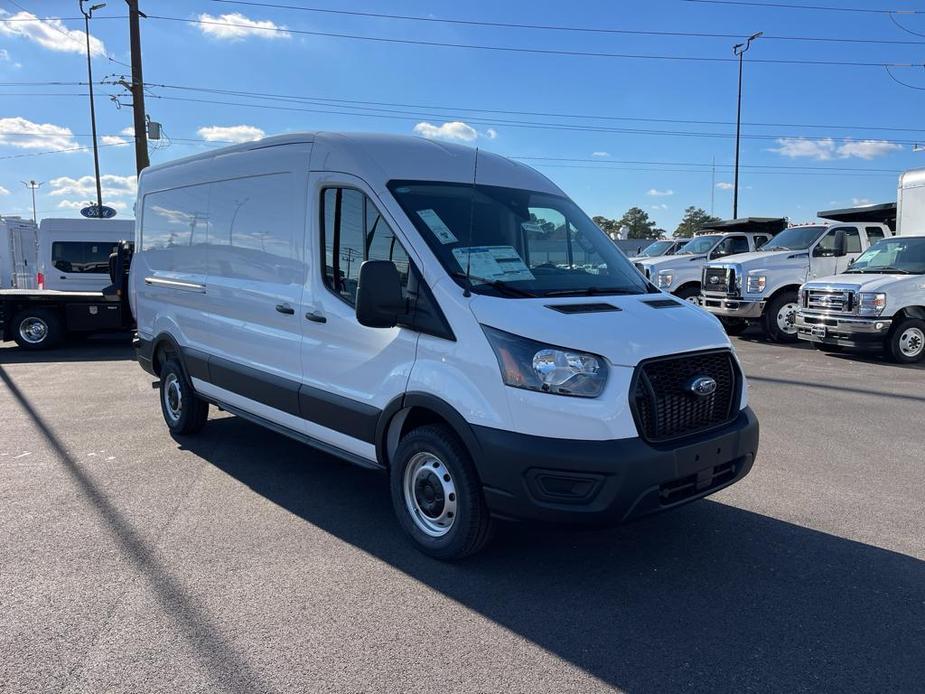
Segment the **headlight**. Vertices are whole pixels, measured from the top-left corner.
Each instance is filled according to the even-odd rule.
[[[859,315],[871,315],[875,316],[880,314],[886,306],[886,293],[865,293],[861,292],[859,296]]]
[[[746,287],[747,289],[747,293],[753,293],[757,294],[763,292],[766,287],[766,276],[762,275],[748,275]]]
[[[670,287],[673,281],[673,273],[670,271],[659,271],[656,283],[658,287],[663,289]]]
[[[508,386],[547,393],[584,397],[596,397],[603,391],[607,376],[607,366],[603,357],[566,349],[534,341],[486,326],[482,326],[501,368],[503,382]]]

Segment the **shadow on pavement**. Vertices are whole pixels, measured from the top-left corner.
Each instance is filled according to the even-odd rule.
[[[11,343],[0,349],[0,363],[10,364],[25,363],[74,362],[129,360],[134,358],[130,333],[112,333],[108,334],[91,335],[69,339],[57,348],[36,351],[24,350]]]
[[[925,643],[925,561],[710,501],[702,501],[675,512],[613,530],[574,533],[506,525],[484,553],[457,564],[442,564],[417,553],[402,536],[392,513],[385,476],[349,466],[235,417],[212,420],[201,434],[180,443],[267,499],[614,686],[633,692],[701,691],[920,691]]]

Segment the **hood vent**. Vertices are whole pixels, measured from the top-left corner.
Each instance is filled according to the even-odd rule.
[[[606,303],[585,303],[583,304],[565,304],[547,305],[546,307],[564,314],[579,314],[623,311],[619,307]]]
[[[657,309],[670,308],[672,307],[683,306],[682,302],[672,299],[655,299],[641,302],[643,303]]]

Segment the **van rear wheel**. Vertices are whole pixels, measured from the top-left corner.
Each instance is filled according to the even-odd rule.
[[[174,357],[166,361],[161,369],[160,378],[160,398],[162,413],[166,423],[172,434],[181,435],[195,434],[202,429],[208,418],[208,403],[198,397],[183,372],[179,363]]]
[[[400,524],[420,551],[438,559],[453,560],[475,553],[483,547],[490,537],[492,521],[482,495],[480,482],[467,450],[452,430],[444,425],[426,425],[413,430],[402,438],[390,467],[390,482],[393,507]]]
[[[59,344],[64,336],[64,327],[60,316],[57,311],[45,308],[35,308],[21,311],[13,318],[12,325],[13,338],[19,347],[26,350],[40,350],[53,348]]]

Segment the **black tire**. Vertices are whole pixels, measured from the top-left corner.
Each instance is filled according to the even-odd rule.
[[[60,344],[65,334],[65,328],[60,314],[55,309],[41,308],[31,308],[21,311],[15,315],[12,322],[12,328],[13,338],[19,347],[25,350],[39,350],[50,349]]]
[[[841,353],[843,350],[843,346],[839,345],[829,344],[816,342],[812,342],[813,346],[816,350],[826,353]]]
[[[450,428],[444,425],[426,425],[412,430],[402,438],[390,467],[390,484],[393,507],[400,524],[420,551],[440,560],[456,560],[479,551],[490,538],[493,523],[482,494],[481,484],[467,449]],[[406,496],[406,486],[415,492]]]
[[[749,325],[747,321],[743,319],[727,318],[721,316],[720,320],[727,334],[731,336],[738,336],[745,332]]]
[[[887,343],[887,353],[896,363],[907,364],[917,363],[925,357],[925,321],[918,319],[907,318],[897,323],[890,332]]]
[[[780,325],[789,318],[784,314],[790,314],[789,320],[794,320],[798,304],[798,297],[796,292],[785,292],[773,298],[765,307],[764,322],[765,331],[773,342],[792,344],[798,342],[798,333],[794,323],[789,323],[792,327],[790,333]]]
[[[694,301],[701,293],[700,287],[695,286],[690,286],[679,289],[674,295],[685,301],[688,301],[692,303],[700,303]]]
[[[199,432],[207,422],[209,405],[197,396],[176,358],[171,357],[161,367],[159,395],[163,417],[171,433],[177,435],[191,435]]]

